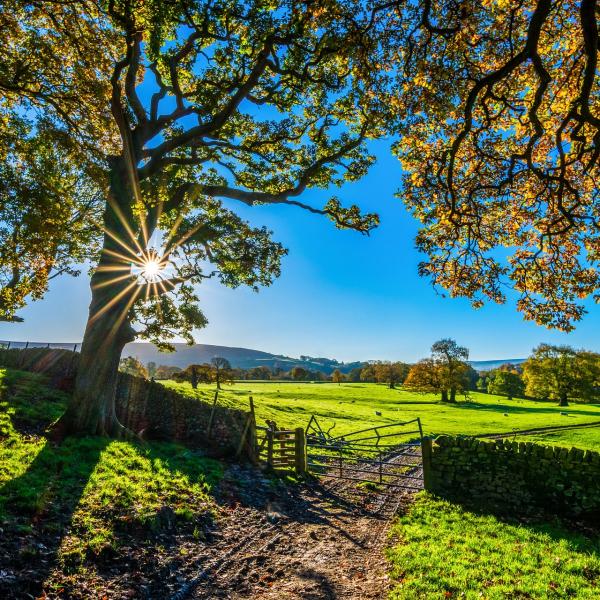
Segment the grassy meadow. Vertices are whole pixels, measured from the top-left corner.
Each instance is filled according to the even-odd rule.
[[[300,383],[240,381],[232,385],[224,386],[219,395],[219,404],[247,409],[249,405],[249,396],[253,397],[259,424],[267,420],[275,420],[278,426],[287,428],[305,426],[314,413],[324,429],[335,425],[331,435],[340,435],[364,428],[420,418],[426,435],[452,434],[475,435],[506,432],[551,426],[572,425],[600,421],[600,405],[573,404],[567,408],[560,408],[553,403],[516,399],[510,401],[503,397],[475,392],[471,392],[469,401],[460,400],[456,405],[442,404],[435,395],[409,393],[400,389],[390,389],[384,385],[368,383]],[[583,448],[600,449],[600,427],[540,435],[526,439],[555,445],[576,446]],[[169,381],[162,384],[209,402],[214,398],[214,385],[199,385],[197,390],[193,390],[190,384]]]
[[[473,513],[458,506],[422,493],[406,514],[397,520],[391,531],[391,546],[387,551],[393,585],[389,600],[409,600],[458,598],[498,600],[507,598],[554,599],[562,598],[597,599],[600,595],[600,545],[597,539],[589,538],[567,529],[559,523],[539,523],[526,526],[517,522],[505,522],[493,516]]]

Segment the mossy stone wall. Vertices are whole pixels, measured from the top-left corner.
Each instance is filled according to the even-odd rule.
[[[211,404],[179,393],[154,382],[119,372],[115,402],[117,415],[123,425],[146,439],[157,439],[181,442],[193,447],[203,447],[212,454],[219,455],[238,453],[243,436],[245,443],[240,447],[243,454],[254,460],[254,427],[247,427],[250,416],[249,412]],[[45,348],[30,348],[26,349],[0,349],[0,366],[39,373],[47,377],[52,386],[68,391],[72,390],[78,362],[79,354],[70,350]]]
[[[600,453],[576,448],[553,447],[539,444],[501,439],[490,441],[473,438],[450,436],[440,436],[433,442],[430,452],[424,452],[427,489],[447,498],[503,513],[523,514],[542,510],[563,515],[600,515]]]

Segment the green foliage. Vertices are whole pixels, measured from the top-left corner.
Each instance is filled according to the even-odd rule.
[[[509,399],[516,397],[522,397],[525,390],[525,386],[522,377],[517,373],[508,371],[498,370],[490,376],[487,388],[488,393],[507,397]]]
[[[379,222],[375,214],[363,214],[356,205],[345,206],[333,195],[322,207],[305,204],[297,198],[312,187],[324,189],[361,179],[375,159],[367,150],[367,141],[389,133],[391,79],[383,69],[396,45],[383,33],[390,15],[359,0],[314,4],[247,2],[216,3],[194,0],[168,2],[128,0],[30,4],[9,0],[3,7],[2,39],[3,63],[0,73],[0,106],[5,115],[0,136],[17,130],[13,121],[25,112],[30,117],[32,142],[46,121],[51,124],[53,145],[61,137],[77,158],[72,167],[80,177],[68,182],[70,195],[65,210],[75,210],[97,239],[105,229],[100,258],[92,280],[94,311],[101,311],[117,296],[123,321],[136,323],[136,335],[168,350],[174,337],[192,341],[192,331],[207,325],[194,288],[211,276],[232,287],[269,285],[280,273],[280,262],[286,251],[265,227],[253,227],[236,213],[234,205],[287,204],[329,217],[337,227],[367,233]],[[56,232],[57,244],[62,243],[65,269],[81,256],[65,242],[72,239],[95,259],[88,240],[77,230],[65,230],[63,213],[48,205],[39,232],[42,236],[54,220],[64,225]],[[161,282],[144,278],[144,267],[151,256],[159,259]],[[6,297],[6,314],[12,314],[33,291],[32,285],[16,299]],[[42,190],[50,188],[54,170],[38,171],[35,184]],[[84,206],[105,217],[101,225],[82,213]],[[41,270],[36,290],[46,289],[48,270]],[[17,182],[8,178],[7,191],[16,194]],[[16,261],[24,272],[31,267],[23,261]],[[92,196],[81,192],[88,181]],[[160,247],[150,247],[151,237]]]
[[[129,357],[122,358],[119,363],[119,370],[124,373],[138,377],[148,379],[149,377],[148,369],[136,358],[132,356],[127,356]]]
[[[406,515],[399,518],[391,531],[393,545],[387,553],[395,586],[389,597],[395,600],[462,597],[469,598],[576,598],[593,600],[598,594],[597,581],[600,574],[600,547],[597,541],[568,531],[560,525],[507,523],[490,516],[476,514],[451,503],[422,494]]]
[[[44,296],[50,279],[62,274],[79,275],[80,271],[75,265],[97,255],[99,240],[99,216],[95,196],[98,192],[78,164],[74,149],[63,142],[48,122],[39,123],[36,131],[19,116],[8,114],[0,135],[0,237],[0,320],[17,320],[16,311],[25,305],[27,297],[37,300]],[[0,101],[0,127],[4,115]]]
[[[600,354],[582,350],[576,350],[568,346],[555,346],[543,344],[534,349],[532,356],[523,364],[523,378],[526,384],[526,391],[528,395],[538,398],[558,400],[563,406],[567,405],[569,399],[577,399],[589,402],[597,401],[600,397]]]

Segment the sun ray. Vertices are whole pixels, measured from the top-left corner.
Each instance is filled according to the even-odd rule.
[[[96,270],[98,272],[116,272],[131,271],[131,265],[126,265],[119,266],[115,265],[102,265],[97,267]]]
[[[121,223],[123,227],[133,243],[137,248],[138,252],[143,252],[143,249],[140,244],[137,238],[128,221],[125,217],[120,207],[113,201],[109,199],[109,202],[113,211]],[[122,243],[124,242],[117,237],[113,238]]]
[[[142,286],[138,286],[137,288],[131,296],[127,303],[123,308],[120,315],[118,316],[110,330],[107,340],[112,338],[116,331],[121,325],[126,317],[133,304],[134,304],[142,290],[141,289]]]
[[[128,252],[132,257],[137,257],[136,251],[123,240],[118,235],[111,231],[107,228],[104,229],[105,234],[109,236]],[[116,254],[116,252],[112,250],[104,248],[103,252],[111,254]],[[142,252],[141,248],[139,252]]]
[[[104,281],[100,283],[93,284],[93,289],[98,289],[109,286],[132,277],[132,274],[129,272],[120,276],[114,277],[109,280]]]
[[[122,297],[130,292],[132,288],[138,285],[137,281],[134,281],[121,291],[121,292],[116,295],[93,315],[91,315],[89,321],[91,323],[98,319],[99,317],[107,311],[122,298]]]

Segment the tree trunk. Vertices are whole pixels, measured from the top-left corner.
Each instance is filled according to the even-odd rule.
[[[569,406],[567,395],[566,393],[561,393],[558,406],[562,407],[566,407]]]
[[[449,402],[454,403],[456,403],[456,389],[451,387],[450,392]]]
[[[130,311],[138,289],[134,275],[124,278],[131,270],[131,263],[138,251],[135,242],[132,238],[133,222],[126,164],[122,158],[114,158],[111,166],[110,191],[104,214],[105,231],[103,247],[99,263],[91,279],[92,298],[78,365],[74,393],[66,412],[56,425],[57,435],[61,436],[71,434],[105,435],[123,437],[130,434],[118,421],[115,410],[115,396],[119,361],[125,344],[135,339],[135,333],[130,323]]]
[[[444,402],[448,402],[448,395],[447,390],[442,390],[441,393],[441,401]]]

